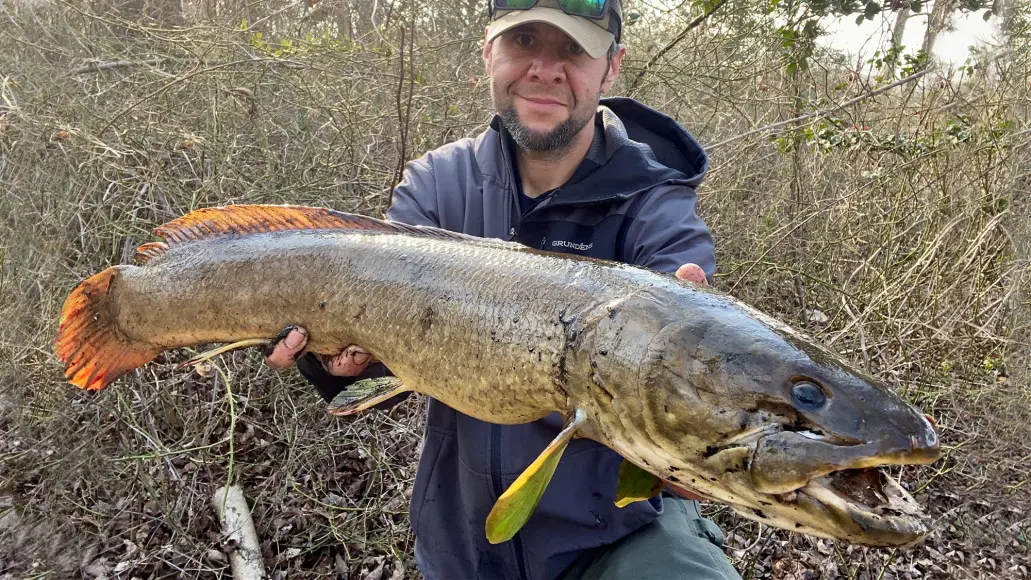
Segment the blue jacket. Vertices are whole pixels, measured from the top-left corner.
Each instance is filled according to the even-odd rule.
[[[402,182],[395,188],[388,218],[409,224],[428,225],[479,236],[514,240],[536,248],[627,262],[671,273],[684,263],[698,263],[711,280],[715,267],[712,237],[696,211],[696,189],[707,167],[707,157],[697,142],[672,119],[629,98],[603,99],[595,120],[601,131],[585,160],[567,184],[551,192],[525,215],[520,214],[509,138],[497,118],[480,136],[452,142],[408,163]],[[582,551],[615,542],[662,514],[661,497],[617,509],[613,503],[620,456],[598,443],[575,438],[566,450],[552,480],[530,520],[512,540],[495,546],[486,542],[484,522],[494,502],[560,431],[563,422],[557,414],[529,424],[510,426],[484,423],[430,400],[424,442],[411,502],[410,521],[416,536],[416,560],[426,580],[490,579],[499,578],[549,580],[558,576]],[[312,357],[299,360],[298,367],[328,401],[354,379],[331,378]],[[373,364],[361,377],[376,376],[390,371]]]

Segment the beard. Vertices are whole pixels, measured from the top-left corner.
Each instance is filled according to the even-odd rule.
[[[548,131],[537,131],[528,127],[521,122],[511,99],[499,99],[499,95],[506,94],[492,86],[491,91],[495,107],[504,126],[518,146],[526,150],[541,153],[559,153],[567,149],[579,133],[595,117],[600,95],[595,97],[593,105],[580,107],[581,103],[575,102],[568,118]]]

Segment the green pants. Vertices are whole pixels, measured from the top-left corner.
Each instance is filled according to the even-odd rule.
[[[583,554],[564,571],[561,580],[670,580],[676,579],[695,580],[741,580],[739,576],[722,550],[723,534],[713,522],[701,516],[697,502],[668,496],[663,498],[664,512],[658,519],[612,545],[595,549]]]

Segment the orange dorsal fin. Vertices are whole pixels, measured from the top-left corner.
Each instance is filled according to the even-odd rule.
[[[168,250],[169,246],[163,242],[149,242],[139,246],[136,250],[135,258],[135,262],[140,265],[145,264],[151,260],[159,257],[165,254]]]
[[[346,229],[372,233],[396,233],[464,241],[484,241],[480,238],[427,226],[415,226],[322,208],[281,205],[234,205],[230,206],[199,209],[156,228],[155,233],[171,245],[208,238],[294,230]]]

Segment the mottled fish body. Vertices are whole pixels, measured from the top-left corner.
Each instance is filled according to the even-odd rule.
[[[418,391],[479,420],[504,424],[526,423],[558,411],[568,419],[567,427],[500,499],[485,523],[488,537],[495,542],[508,540],[530,516],[571,436],[589,437],[626,457],[615,500],[621,505],[654,495],[666,480],[728,505],[746,517],[791,530],[867,545],[898,546],[913,543],[928,533],[926,518],[914,500],[878,466],[933,462],[939,455],[937,435],[925,416],[884,386],[809,338],[725,294],[660,273],[623,264],[532,250],[520,245],[315,208],[288,206],[232,206],[199,210],[157,229],[164,241],[142,245],[137,266],[116,265],[82,282],[66,301],[55,346],[71,383],[98,390],[166,350],[209,343],[262,342],[294,324],[309,330],[308,351],[333,355],[352,343],[360,345],[385,363],[395,377],[358,382],[334,401],[330,412],[351,415],[403,391]]]

